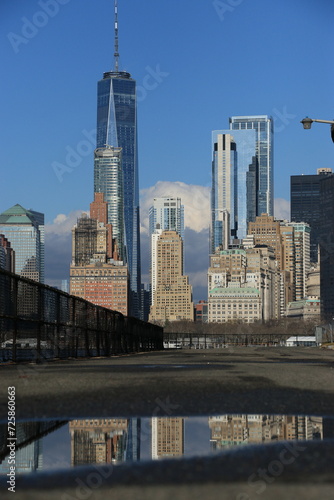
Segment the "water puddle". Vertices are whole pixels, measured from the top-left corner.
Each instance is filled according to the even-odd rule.
[[[82,465],[134,462],[176,457],[208,456],[228,448],[244,446],[251,444],[263,444],[275,441],[298,440],[321,440],[334,437],[334,419],[330,417],[281,415],[227,415],[191,417],[116,418],[80,419],[67,421],[57,420],[17,422],[15,439],[7,434],[7,424],[0,421],[0,474],[4,476],[8,472],[13,454],[9,445],[15,443],[15,465],[17,474],[64,469]]]

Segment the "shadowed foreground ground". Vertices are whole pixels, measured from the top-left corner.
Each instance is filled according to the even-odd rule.
[[[248,348],[197,351],[183,350],[149,353],[102,359],[57,361],[38,365],[0,365],[0,416],[3,421],[7,418],[7,386],[15,386],[17,418],[27,420],[35,418],[62,418],[152,416],[177,416],[254,413],[300,414],[334,416],[334,352],[315,348]],[[86,498],[162,499],[233,498],[239,500],[289,498],[333,498],[334,466],[334,443],[329,440],[300,445],[300,449],[284,452],[282,443],[228,451],[218,456],[165,462],[143,463],[130,467],[126,464],[111,468],[77,468],[58,474],[41,473],[17,481],[16,498],[38,500],[43,498],[64,500]],[[10,498],[5,484],[0,482],[2,498]],[[261,478],[258,471],[269,471],[273,473]],[[286,464],[281,457],[291,457]]]

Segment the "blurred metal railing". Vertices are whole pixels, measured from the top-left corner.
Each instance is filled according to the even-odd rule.
[[[144,322],[134,318],[125,316],[119,312],[97,306],[85,300],[68,294],[59,290],[19,276],[0,269],[0,361],[41,361],[45,359],[79,357],[108,356],[125,353],[163,349],[163,329],[159,326]]]

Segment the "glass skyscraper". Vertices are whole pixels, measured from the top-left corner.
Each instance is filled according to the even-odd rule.
[[[320,233],[319,233],[322,220],[324,216],[321,210],[320,204],[321,200],[321,180],[328,175],[332,175],[332,169],[328,168],[317,169],[317,174],[311,175],[294,175],[290,177],[291,221],[298,222],[305,222],[309,224],[311,228],[310,251],[311,249],[311,262],[317,262],[318,258],[318,249]]]
[[[122,161],[124,196],[124,235],[126,262],[128,266],[130,275],[130,314],[139,318],[141,276],[140,263],[139,189],[138,178],[137,125],[137,109],[136,82],[128,72],[118,70],[118,36],[117,3],[115,1],[115,70],[104,73],[103,79],[98,82],[97,99],[97,148],[103,148],[107,146],[122,148]],[[107,201],[107,192],[103,191],[103,187],[96,183],[94,188],[98,192],[104,192]]]
[[[3,234],[11,244],[11,246],[15,253],[15,273],[20,275],[44,283],[44,214],[30,210],[26,210],[21,205],[17,204],[0,215],[0,234]]]
[[[256,188],[257,192],[256,207],[256,215],[260,215],[265,212],[269,215],[273,215],[273,203],[274,199],[273,186],[273,118],[264,114],[257,116],[237,116],[229,118],[230,130],[256,130],[256,157],[257,163]]]
[[[250,220],[255,220],[251,208],[256,197],[256,180],[253,166],[256,159],[256,138],[254,130],[238,131],[220,130],[212,132],[212,149],[213,153],[212,172],[212,183],[211,200],[212,208],[211,245],[211,253],[217,246],[222,245],[227,249],[231,239],[235,237],[242,239],[247,235],[247,225]]]
[[[107,223],[112,225],[112,234],[117,243],[120,260],[125,261],[124,230],[124,202],[123,181],[122,158],[122,149],[109,146],[102,148],[95,149],[94,160],[94,193],[100,192],[104,193],[104,199],[108,206],[108,214]]]
[[[212,254],[220,244],[226,249],[234,238],[243,239],[247,234],[248,223],[255,220],[256,216],[263,213],[272,214],[273,210],[273,122],[271,117],[265,116],[243,116],[229,118],[230,128],[226,130],[217,130],[212,132],[212,156],[211,225],[210,248]]]
[[[162,197],[158,198],[154,198],[153,206],[150,207],[149,214],[149,226],[150,236],[157,228],[157,224],[159,224],[159,229],[164,230],[175,230],[184,240],[184,205],[181,204],[181,199],[173,197]]]
[[[211,252],[212,254],[219,245],[226,249],[230,243],[232,237],[236,237],[237,219],[237,170],[236,145],[231,134],[215,131],[213,134],[213,143],[212,180],[211,203],[212,222],[211,227]]]

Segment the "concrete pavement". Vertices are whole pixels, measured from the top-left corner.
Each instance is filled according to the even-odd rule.
[[[0,419],[7,417],[7,386],[16,386],[16,409],[18,418],[24,419],[43,418],[73,418],[113,416],[151,416],[156,413],[168,415],[201,415],[223,413],[285,413],[315,415],[334,415],[334,351],[311,348],[243,348],[212,350],[178,350],[148,353],[108,358],[46,362],[40,365],[0,365]]]
[[[49,362],[41,365],[0,365],[0,419],[7,418],[7,386],[15,386],[17,417],[26,420],[36,418],[75,418],[104,417],[209,415],[231,413],[258,413],[297,414],[334,416],[334,352],[315,348],[246,348],[199,351],[182,350],[148,353],[109,358]],[[232,498],[237,500],[262,499],[332,499],[334,480],[334,445],[332,440],[298,444],[299,448],[289,452],[289,461],[281,443],[230,450],[213,457],[139,463],[131,467],[127,464],[98,468],[93,466],[52,473],[41,473],[17,480],[16,498],[21,500],[119,499],[172,500],[217,499]],[[1,498],[11,498],[2,479],[0,483]]]

